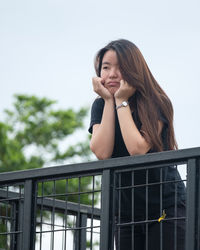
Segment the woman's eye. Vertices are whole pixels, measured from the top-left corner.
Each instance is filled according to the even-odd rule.
[[[102,70],[103,69],[105,70],[108,69],[108,66],[103,66]]]

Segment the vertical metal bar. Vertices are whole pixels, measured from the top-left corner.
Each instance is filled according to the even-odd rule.
[[[42,198],[41,196],[42,201],[41,199],[40,214],[40,241],[39,239],[40,243],[40,248],[38,249],[42,250],[42,240],[43,234],[42,232],[43,228],[42,230],[43,226],[43,206],[44,192],[44,183],[42,180],[41,185],[42,192],[41,194]]]
[[[81,221],[80,219],[81,224],[80,227],[81,227],[80,242],[80,250],[86,250],[86,233],[87,219],[87,215],[85,214],[81,214]]]
[[[55,204],[56,188],[56,184],[54,179],[53,184],[53,206],[51,214],[51,240],[50,244],[51,242],[50,249],[53,250],[54,250],[54,239],[55,235],[54,237],[55,227]]]
[[[115,237],[116,235],[115,236],[116,228],[116,222],[115,224],[116,218],[116,202],[117,194],[116,190],[117,186],[117,174],[114,174],[113,177],[113,182],[112,197],[113,197],[112,202],[112,224],[111,229],[112,227],[111,238],[111,249],[116,249],[114,248],[114,244],[116,241]]]
[[[94,209],[94,175],[92,178],[93,182],[92,180],[92,207],[91,222],[91,239],[90,237],[91,241],[90,247],[91,249],[92,250],[92,245],[93,247],[92,243],[93,245],[93,219],[94,215],[93,217]]]
[[[146,230],[145,234],[146,238],[145,243],[146,241],[146,250],[148,250],[148,242],[149,240],[148,237],[149,239],[148,235],[149,237],[148,232],[148,221],[147,223],[148,219],[148,187],[149,179],[148,181],[149,177],[149,172],[147,168],[146,173]]]
[[[197,209],[196,207],[197,211],[197,219],[196,217],[197,225],[197,235],[196,233],[197,241],[197,249],[200,249],[200,159],[198,159],[197,162],[197,174],[196,178],[197,182],[197,193],[196,191],[197,195],[196,197],[197,199]]]
[[[100,250],[109,250],[110,248],[110,244],[109,239],[111,239],[110,230],[110,222],[112,226],[111,220],[112,216],[110,216],[110,210],[112,213],[111,206],[112,202],[110,202],[110,184],[111,175],[110,170],[105,170],[103,171],[102,180],[102,189],[101,208],[101,215],[100,234]]]
[[[81,229],[76,229],[80,227],[80,220],[81,220],[80,216],[80,209],[78,209],[79,211],[75,216],[76,216],[76,226],[75,226],[76,228],[74,230],[74,242],[75,248],[73,249],[78,250],[79,250],[80,237],[79,230]]]
[[[23,230],[23,201],[22,188],[20,184],[20,190],[19,197],[18,208],[17,223],[17,230],[22,232]],[[17,234],[17,250],[21,250],[22,248],[22,233],[18,233],[20,234]],[[24,191],[24,187],[23,185],[23,189]]]
[[[135,222],[135,212],[134,214],[135,210],[135,204],[134,193],[135,189],[134,184],[134,177],[135,179],[134,175],[135,171],[133,169],[132,174],[132,179],[131,183],[132,187],[131,191],[132,195],[132,207],[131,205],[132,209],[131,214],[132,218],[132,222]],[[134,240],[135,230],[135,226],[133,223],[131,233],[132,237],[131,235],[132,239],[132,249],[134,249],[135,242]]]
[[[17,207],[16,202],[12,203],[11,204],[11,217],[10,215],[11,219],[11,232],[14,232],[16,230],[17,232],[17,223],[16,219],[17,215]],[[11,237],[11,243],[10,248],[14,250],[15,248],[16,250],[17,243],[16,245],[17,239],[17,234],[12,234]]]
[[[10,236],[8,230],[8,217],[9,219],[8,214],[8,209],[9,203],[7,200],[5,203],[5,218],[6,216],[5,221],[5,225],[7,234],[6,237],[6,250],[8,249],[8,245],[10,248]],[[6,197],[8,200],[8,185],[6,188]]]
[[[65,231],[64,246],[64,250],[66,250],[67,242],[67,235],[68,221],[68,217],[67,219],[68,215],[68,209],[67,211],[68,207],[67,209],[68,201],[68,178],[66,179],[65,190],[66,195],[65,198],[65,210],[64,214],[65,226]]]
[[[177,179],[175,179],[175,204],[174,215],[175,219],[174,224],[174,250],[177,250],[177,188],[178,182],[177,184]],[[178,171],[177,166],[177,164],[175,168],[176,170],[177,171]]]
[[[33,227],[32,236],[32,240],[31,242],[32,246],[31,250],[35,250],[36,234],[36,228],[37,212],[37,201],[38,187],[37,183],[35,180],[32,192],[33,193],[32,196],[33,201],[32,204],[32,229]]]
[[[80,200],[81,184],[81,177],[79,177],[78,180],[78,213],[76,215],[76,228],[74,233],[75,241],[74,240],[75,246],[75,250],[79,250],[80,238],[80,228],[79,230],[81,222],[80,206]]]
[[[190,159],[189,161],[188,159],[187,176],[187,188],[186,190],[187,194],[186,213],[186,250],[195,250],[195,195],[196,189],[195,191],[196,185],[196,160],[194,159]]]
[[[121,182],[121,173],[119,173],[118,176],[119,180],[118,183],[119,181],[118,190],[118,198],[119,196],[118,201],[118,224],[121,224],[121,203],[122,205],[121,198],[121,194],[122,192],[121,187],[122,189]],[[121,245],[120,240],[121,230],[121,226],[118,226],[117,229],[117,245],[119,250],[120,248],[120,243]]]
[[[34,218],[35,210],[34,212],[35,206],[34,202],[35,192],[35,182],[34,184],[32,180],[27,180],[25,181],[24,190],[24,210],[23,223],[22,242],[22,250],[34,250],[34,241],[33,237],[35,233],[34,227]]]
[[[63,247],[65,247],[65,234],[66,232],[65,227],[65,223],[64,212],[63,214],[62,223],[62,227],[64,230],[62,232],[62,250],[63,250],[67,249]]]
[[[160,168],[160,216],[162,216],[163,210],[163,183],[162,185],[163,179],[163,174],[162,176],[163,172],[163,168]],[[161,220],[160,225],[160,250],[163,250],[163,225]]]

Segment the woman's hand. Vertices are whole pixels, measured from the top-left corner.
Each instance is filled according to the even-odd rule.
[[[93,77],[92,80],[93,86],[93,90],[100,96],[105,100],[110,99],[114,98],[113,97],[111,93],[104,87],[104,80],[102,78],[98,77]]]
[[[114,95],[115,99],[115,100],[122,101],[128,101],[129,98],[135,93],[136,89],[127,83],[126,81],[122,80],[120,82],[120,88],[116,91]]]

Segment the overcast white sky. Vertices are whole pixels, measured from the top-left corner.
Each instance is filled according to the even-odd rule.
[[[103,0],[99,1],[93,0],[76,1],[58,0],[0,0],[0,84],[1,88],[0,101],[0,121],[4,108],[10,108],[13,101],[13,94],[22,93],[48,97],[58,101],[58,107],[67,108],[71,107],[78,108],[85,105],[91,105],[95,97],[91,85],[91,79],[94,74],[93,61],[95,53],[110,41],[119,38],[124,38],[132,41],[140,48],[154,76],[171,99],[175,109],[175,130],[178,142],[180,148],[186,148],[200,146],[200,117],[199,113],[200,103],[199,70],[200,48],[200,1],[168,0],[164,1],[158,0],[149,1],[141,0]]]

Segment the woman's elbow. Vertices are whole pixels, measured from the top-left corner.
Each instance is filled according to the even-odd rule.
[[[130,147],[128,151],[131,156],[134,155],[141,155],[146,154],[149,150],[150,148],[148,146],[144,145],[138,145],[134,147]]]
[[[146,152],[141,151],[137,150],[129,150],[130,157],[131,156],[138,155],[142,155],[146,153]]]
[[[105,160],[111,158],[107,155],[101,154],[97,155],[99,154],[95,154],[98,160]]]
[[[101,160],[105,160],[110,158],[111,156],[111,154],[106,152],[104,151],[106,150],[101,150],[100,148],[96,148],[91,142],[90,144],[90,148],[93,153],[94,153],[97,158],[97,159]]]

